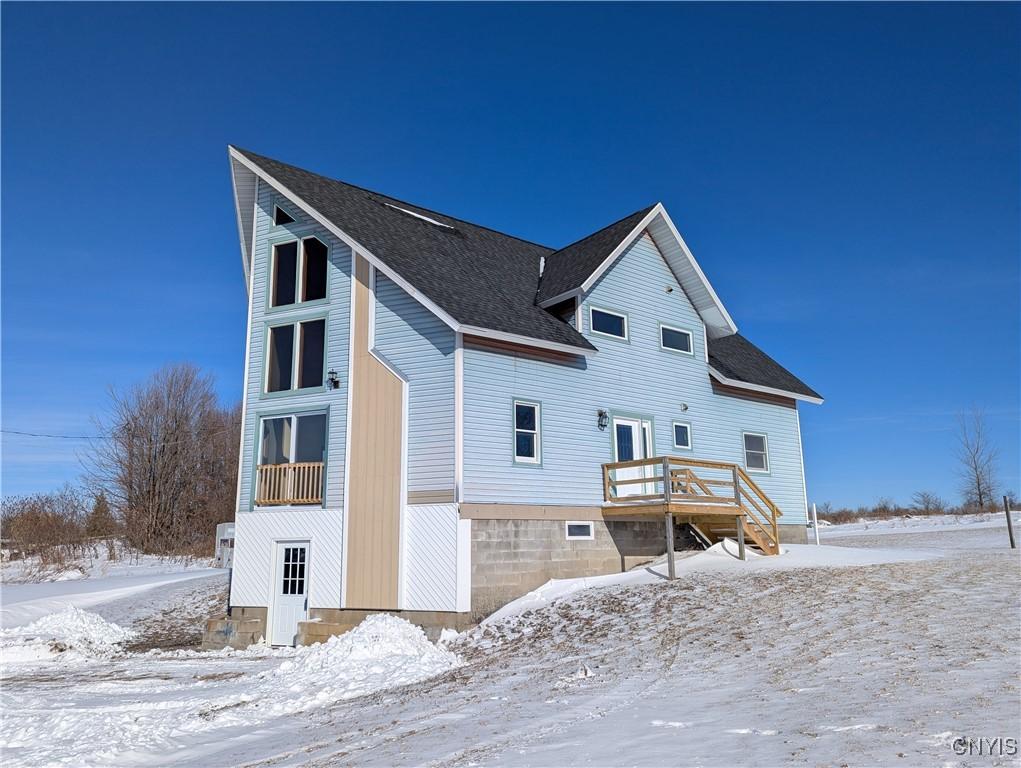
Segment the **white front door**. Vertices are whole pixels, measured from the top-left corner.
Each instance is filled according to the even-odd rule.
[[[276,544],[276,578],[270,637],[271,644],[293,646],[296,640],[298,623],[307,619],[308,552],[309,548],[308,542],[281,542]]]
[[[651,424],[637,419],[621,418],[613,418],[614,438],[614,458],[617,463],[648,458],[651,451]],[[617,469],[615,473],[615,479],[619,480],[634,479],[650,476],[650,467],[636,467],[635,468]],[[617,497],[647,494],[648,484],[630,483],[616,488]]]

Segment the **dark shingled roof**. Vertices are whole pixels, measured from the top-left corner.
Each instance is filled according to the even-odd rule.
[[[450,316],[464,324],[592,350],[596,348],[574,328],[535,304],[540,258],[551,254],[551,249],[323,176],[240,149],[235,149],[376,255]],[[453,228],[439,227],[389,206],[397,206],[429,217]]]
[[[740,334],[732,335],[708,340],[708,351],[710,365],[727,378],[820,399],[821,396]]]
[[[634,213],[548,256],[540,284],[537,300],[541,302],[571,291],[581,286],[624,239],[656,205],[652,205]]]
[[[349,184],[329,178],[235,147],[236,151],[294,193],[339,228],[353,237],[445,312],[463,324],[591,350],[596,349],[581,333],[536,303],[579,287],[654,207],[645,208],[562,249],[555,250]],[[709,340],[710,364],[726,378],[817,398],[821,397],[740,334]],[[391,207],[396,206],[433,219],[447,226],[437,226]],[[540,286],[539,267],[541,257],[547,258]]]

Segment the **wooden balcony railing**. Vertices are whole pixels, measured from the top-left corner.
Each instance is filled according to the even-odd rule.
[[[774,553],[779,551],[778,517],[783,516],[781,511],[739,464],[672,456],[663,456],[631,461],[610,463],[602,465],[605,509],[615,507],[663,507],[664,512],[697,516],[741,516],[756,539],[761,539],[764,546]]]
[[[303,462],[271,465],[258,465],[257,470],[257,487],[255,504],[259,506],[321,504],[323,496],[323,480],[324,462]]]

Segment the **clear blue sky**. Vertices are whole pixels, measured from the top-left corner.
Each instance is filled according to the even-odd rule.
[[[1005,484],[1019,493],[1019,168],[1021,164],[1021,8],[1017,5],[468,5],[4,4],[2,34],[2,427],[65,434],[92,434],[91,418],[106,406],[106,389],[144,380],[164,362],[191,360],[215,375],[224,401],[240,399],[246,303],[226,155],[228,142],[549,245],[562,245],[655,200],[663,201],[742,331],[827,397],[826,404],[801,409],[809,497],[852,505],[929,488],[956,500],[954,413],[976,404],[986,410]],[[78,475],[77,442],[3,436],[3,494],[46,490]]]

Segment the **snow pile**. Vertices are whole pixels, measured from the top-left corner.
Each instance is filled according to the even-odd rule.
[[[53,655],[71,651],[78,655],[90,658],[110,658],[120,651],[120,645],[132,639],[135,633],[108,621],[96,614],[70,606],[59,612],[49,614],[25,626],[9,630],[0,630],[0,647],[5,662],[43,659]]]
[[[460,665],[461,661],[457,655],[430,643],[421,629],[405,620],[388,614],[376,614],[368,617],[354,629],[340,636],[331,637],[327,642],[291,650],[288,658],[276,668],[261,674],[258,690],[252,698],[253,702],[264,701],[277,713],[294,712],[364,695],[373,692],[422,681]],[[296,697],[281,697],[282,694],[300,694]]]

